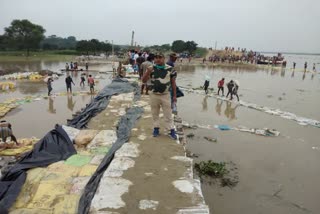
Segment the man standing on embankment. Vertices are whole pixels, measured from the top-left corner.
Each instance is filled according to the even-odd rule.
[[[164,115],[165,123],[165,128],[171,138],[176,140],[177,138],[176,133],[174,129],[173,122],[171,107],[171,101],[169,91],[170,84],[173,90],[173,101],[176,102],[176,90],[175,77],[171,66],[165,64],[165,59],[164,54],[160,53],[155,55],[155,65],[148,68],[146,73],[143,75],[142,80],[144,84],[151,78],[152,90],[150,94],[150,101],[153,120],[154,129],[153,134],[154,137],[158,137],[160,134],[160,120],[159,116],[160,112],[160,107],[161,107]]]

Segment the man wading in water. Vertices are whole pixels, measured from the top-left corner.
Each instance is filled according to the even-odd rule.
[[[148,68],[146,73],[143,75],[142,80],[144,84],[151,78],[152,90],[150,94],[150,101],[153,120],[154,129],[153,134],[154,137],[158,137],[160,134],[160,118],[159,120],[160,107],[161,107],[164,115],[166,130],[171,138],[175,140],[177,139],[176,133],[173,127],[173,123],[171,107],[171,102],[169,90],[170,84],[173,90],[173,101],[175,102],[177,101],[176,96],[176,92],[175,75],[172,71],[172,67],[165,64],[165,59],[164,54],[160,53],[155,55],[155,65]]]
[[[71,84],[75,85],[73,81],[73,80],[69,74],[65,80],[67,89],[67,94],[68,92],[72,93],[72,85]]]

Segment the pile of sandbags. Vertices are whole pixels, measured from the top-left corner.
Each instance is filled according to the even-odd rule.
[[[45,77],[41,75],[37,72],[24,72],[22,73],[14,73],[2,76],[0,76],[0,80],[20,80],[24,79],[35,80],[41,80]]]
[[[12,82],[0,82],[0,90],[7,91],[7,90],[11,90],[16,88],[16,84]]]
[[[17,145],[13,142],[5,143],[1,142],[0,145],[0,156],[18,156],[28,151],[32,150],[33,147],[35,143],[39,141],[40,140],[34,137],[33,137],[31,138],[26,138],[18,139],[19,145]]]

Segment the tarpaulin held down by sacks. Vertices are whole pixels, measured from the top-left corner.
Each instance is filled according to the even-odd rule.
[[[15,201],[24,183],[26,178],[26,174],[27,170],[38,167],[42,167],[66,159],[77,152],[75,149],[72,142],[65,131],[63,130],[61,126],[58,125],[52,130],[35,145],[33,150],[25,154],[23,158],[16,164],[5,174],[3,176],[0,181],[0,213],[2,214],[7,213],[9,209]]]
[[[80,129],[85,128],[90,119],[95,116],[99,113],[106,108],[112,95],[114,95],[124,93],[128,93],[134,91],[138,92],[138,84],[136,83],[127,83],[129,82],[121,79],[114,79],[111,84],[107,86],[103,89],[100,92],[94,99],[91,103],[87,105],[85,109],[78,115],[71,120],[68,121],[68,126],[69,126]],[[135,99],[136,97],[137,99],[137,93],[136,95]]]

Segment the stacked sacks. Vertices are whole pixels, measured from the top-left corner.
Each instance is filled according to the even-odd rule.
[[[0,90],[6,91],[9,90],[15,89],[16,86],[15,83],[11,82],[0,82]]]
[[[7,143],[1,143],[0,146],[0,156],[18,156],[28,151],[32,150],[34,145],[39,139],[33,137],[31,138],[26,138],[18,139],[19,145],[17,145],[13,142]]]

